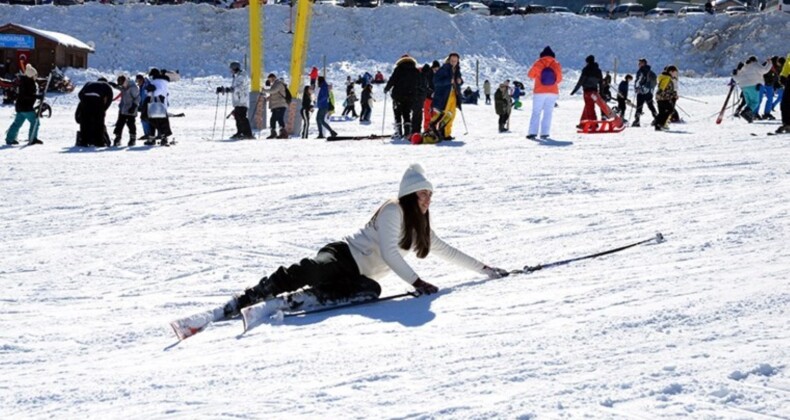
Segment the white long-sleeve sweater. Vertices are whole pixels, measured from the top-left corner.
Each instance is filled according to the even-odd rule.
[[[362,275],[377,280],[392,271],[409,284],[413,284],[420,277],[403,258],[410,250],[401,249],[398,244],[403,233],[403,214],[398,202],[390,201],[383,206],[375,217],[363,228],[354,234],[343,238],[348,243],[352,255]],[[482,273],[485,265],[444,242],[431,229],[431,242],[430,255],[437,255],[443,259],[459,266]]]

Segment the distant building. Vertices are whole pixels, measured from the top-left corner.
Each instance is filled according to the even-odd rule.
[[[37,69],[41,77],[46,77],[55,66],[59,67],[88,68],[88,55],[94,52],[93,48],[85,43],[69,35],[57,32],[42,30],[17,24],[9,23],[0,27],[0,65],[3,65],[3,73],[16,74],[20,69],[20,63],[29,62]]]

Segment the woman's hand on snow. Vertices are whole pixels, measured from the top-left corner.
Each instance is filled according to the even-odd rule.
[[[427,295],[439,292],[438,291],[438,288],[431,284],[420,279],[417,279],[412,285],[420,295],[426,294]]]
[[[508,276],[510,274],[507,270],[495,267],[484,266],[483,271],[490,279],[496,279]]]

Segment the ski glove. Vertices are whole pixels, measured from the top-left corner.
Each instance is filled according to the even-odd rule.
[[[412,285],[420,295],[427,295],[439,292],[438,291],[438,288],[435,286],[418,278]]]
[[[507,270],[495,267],[484,266],[483,271],[490,279],[496,279],[506,277],[510,274]]]
[[[220,94],[225,92],[225,88],[221,86],[216,88],[216,94]]]

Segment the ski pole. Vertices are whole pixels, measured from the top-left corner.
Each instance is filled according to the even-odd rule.
[[[688,113],[676,103],[675,106],[675,107],[686,115],[690,118],[692,116]]]
[[[386,114],[387,110],[386,109],[387,99],[387,95],[385,94],[384,101],[383,110],[382,125],[381,134],[383,137],[384,133],[385,123],[386,118]]]
[[[708,102],[692,98],[684,96],[677,96],[680,98],[704,104],[708,104]]]
[[[657,243],[661,243],[665,240],[662,234],[659,231],[656,235],[650,238],[627,245],[589,255],[559,261],[535,266],[526,266],[520,270],[514,270],[510,271],[510,274],[523,274],[548,268],[559,266],[586,259],[594,258],[618,252],[643,244],[654,241]]]
[[[462,108],[459,108],[461,116],[462,116],[462,121],[464,125],[465,129],[465,131],[464,135],[468,135],[468,130],[467,123],[466,123],[464,115],[463,110]]]
[[[211,140],[214,140],[215,132],[217,123],[218,111],[219,102],[220,100],[218,92],[217,94],[217,99],[215,107],[215,114],[213,127],[212,131]]]
[[[223,119],[223,122],[221,134],[221,137],[224,141],[224,133],[225,129],[226,121],[228,117],[227,117]],[[224,116],[227,112],[228,96],[226,92],[225,95],[225,102],[223,114]]]

